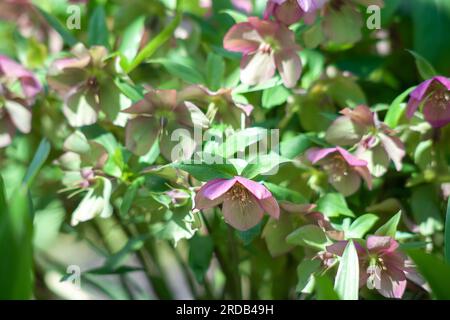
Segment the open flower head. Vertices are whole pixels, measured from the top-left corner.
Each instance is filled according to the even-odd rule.
[[[320,165],[326,172],[328,174],[330,183],[340,192],[345,196],[351,195],[357,191],[361,184],[361,178],[365,180],[370,189],[372,185],[372,179],[367,166],[367,162],[356,157],[341,147],[337,147],[333,148],[326,148],[322,149],[318,148],[313,148],[308,150],[307,157],[312,163]]]
[[[423,105],[423,112],[425,120],[430,123],[433,127],[438,128],[447,125],[450,121],[450,79],[441,76],[437,76],[425,81],[418,86],[411,93],[407,108],[407,115],[410,119],[418,109]]]
[[[392,237],[371,235],[367,237],[365,248],[358,243],[354,243],[359,257],[360,275],[359,279],[361,288],[366,285],[371,289],[376,289],[383,297],[401,299],[405,291],[408,279],[420,286],[426,288],[425,282],[416,271],[411,261],[402,253],[398,251],[399,244]],[[348,241],[341,241],[327,247],[327,252],[342,256]]]
[[[189,158],[195,150],[195,144],[190,134],[190,130],[195,127],[205,128],[209,125],[209,121],[200,109],[192,103],[188,101],[180,101],[175,90],[152,90],[146,94],[144,98],[122,112],[135,116],[128,121],[126,127],[126,147],[137,155],[144,155],[149,152],[155,141],[160,140],[160,149],[162,154],[168,159],[172,159],[172,152],[176,144],[183,143],[182,158]],[[184,137],[172,137],[172,134],[178,129],[186,129],[183,131],[177,131]]]
[[[241,63],[241,81],[246,84],[251,85],[261,84],[270,79],[274,76],[277,69],[286,87],[294,87],[300,77],[302,68],[301,61],[297,53],[300,48],[295,42],[294,33],[285,26],[276,22],[265,20],[261,20],[255,17],[249,17],[247,22],[240,23],[235,25],[229,30],[224,39],[224,48],[230,51],[243,53],[243,57]]]
[[[330,126],[326,133],[326,139],[329,143],[341,146],[349,146],[358,145],[356,155],[360,158],[367,161],[369,170],[374,176],[379,177],[386,172],[390,162],[392,160],[397,170],[401,170],[402,166],[402,160],[405,155],[405,148],[403,143],[399,138],[395,136],[395,131],[379,120],[376,113],[371,111],[369,107],[363,105],[359,105],[353,109],[347,108],[341,110],[342,116],[337,118]]]
[[[108,54],[107,49],[101,46],[94,46],[87,50],[83,45],[79,44],[72,49],[72,57],[55,60],[50,68],[48,78],[49,85],[61,95],[64,99],[63,112],[72,127],[79,127],[93,124],[97,121],[100,110],[111,121],[115,120],[120,110],[120,91],[114,82],[115,74],[113,59],[108,59]]]
[[[276,20],[286,25],[290,25],[297,22],[303,18],[310,22],[313,15],[315,10],[318,9],[317,0],[269,0],[266,7],[264,14],[264,18],[267,19],[271,16],[274,16]]]
[[[256,226],[262,220],[264,212],[268,214],[273,218],[278,219],[280,214],[280,209],[278,203],[267,188],[261,184],[239,176],[229,179],[215,179],[208,182],[197,192],[195,199],[195,208],[199,210],[203,210],[212,208],[222,204],[222,211],[226,222],[236,229],[244,231]]]

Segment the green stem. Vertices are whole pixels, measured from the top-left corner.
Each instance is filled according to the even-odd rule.
[[[177,0],[176,10],[176,14],[174,20],[169,24],[165,28],[142,49],[135,58],[126,68],[126,73],[130,73],[140,64],[145,60],[149,58],[163,45],[168,41],[181,21],[182,14],[181,9],[181,4],[182,0]]]
[[[234,229],[228,225],[227,233],[229,245],[229,253],[231,264],[231,275],[233,283],[234,295],[234,299],[242,300],[242,295],[241,280],[239,272],[239,264],[240,262],[238,248],[234,233]]]

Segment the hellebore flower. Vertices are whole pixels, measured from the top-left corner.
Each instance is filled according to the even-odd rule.
[[[335,120],[328,129],[326,133],[326,139],[329,143],[341,146],[350,146],[358,143],[358,147],[355,154],[359,158],[367,161],[369,170],[374,176],[379,177],[385,173],[391,159],[399,172],[402,167],[402,160],[405,155],[405,148],[403,143],[387,125],[379,121],[376,113],[372,112],[367,106],[361,105],[353,109],[345,108],[340,113],[344,115]]]
[[[232,89],[222,88],[216,91],[212,91],[207,88],[200,85],[193,85],[185,88],[179,94],[180,100],[185,100],[195,102],[195,104],[201,107],[205,106],[207,110],[206,116],[211,120],[218,120],[231,125],[234,127],[240,127],[242,118],[243,115],[247,126],[249,123],[249,117],[254,108],[253,106],[247,103],[236,102],[232,94]]]
[[[241,81],[246,84],[251,85],[261,84],[273,77],[277,69],[286,87],[294,87],[300,77],[302,68],[302,64],[297,52],[300,48],[295,42],[294,33],[285,26],[275,22],[267,20],[261,20],[255,17],[249,17],[247,22],[240,23],[233,26],[224,37],[224,48],[229,51],[242,53],[243,57],[241,61]]]
[[[247,230],[257,225],[261,220],[265,212],[277,220],[280,214],[280,209],[277,202],[268,189],[261,184],[236,175],[233,179],[215,179],[208,182],[197,192],[195,199],[195,209],[202,210],[209,209],[222,204],[222,210],[226,222],[236,229],[243,231]]]
[[[155,141],[160,140],[160,148],[162,155],[168,159],[178,158],[180,154],[175,154],[177,144],[181,143],[183,155],[181,157],[186,159],[191,157],[195,149],[195,143],[190,134],[191,130],[196,127],[202,129],[208,127],[209,121],[199,108],[189,101],[183,101],[179,99],[175,90],[152,90],[146,94],[144,98],[121,112],[130,114],[136,116],[128,120],[126,127],[126,147],[137,155],[144,155],[149,152]],[[172,137],[178,132],[181,136]]]
[[[74,47],[72,51],[74,57],[61,59],[54,61],[49,71],[48,82],[51,87],[64,97],[64,101],[63,112],[72,127],[79,127],[93,124],[97,121],[99,112],[102,111],[110,121],[114,121],[120,110],[120,91],[114,83],[115,73],[113,59],[107,59],[107,49],[100,46],[95,46],[87,50],[83,45],[79,44]]]
[[[403,254],[397,250],[399,246],[398,242],[391,237],[387,236],[376,236],[372,235],[367,238],[365,249],[360,244],[355,243],[358,254],[360,269],[360,287],[367,285],[369,289],[376,289],[383,297],[402,299],[407,283],[408,279],[421,286],[426,289],[425,282],[416,271],[411,261]],[[327,252],[342,256],[348,241],[341,241],[327,247]]]
[[[112,190],[112,183],[110,179],[106,178],[102,172],[102,169],[108,158],[108,154],[105,148],[100,144],[94,141],[89,141],[81,132],[76,131],[65,140],[63,147],[66,152],[55,162],[60,166],[63,171],[63,177],[62,182],[67,187],[61,191],[72,191],[70,197],[83,192],[85,194],[82,200],[72,214],[71,223],[74,226],[81,222],[87,221],[97,216],[104,218],[110,217],[113,211],[110,201]]]
[[[407,117],[411,118],[421,105],[423,105],[423,112],[425,120],[430,123],[433,127],[438,128],[447,125],[450,121],[450,79],[441,76],[437,76],[423,82],[411,92],[409,101],[407,107]]]
[[[23,133],[29,133],[31,130],[31,119],[32,115],[30,106],[34,101],[36,95],[42,90],[42,86],[33,74],[22,66],[6,56],[0,55],[0,148],[10,144],[17,130]]]
[[[296,22],[305,17],[308,23],[313,21],[309,18],[307,14],[309,13],[309,17],[318,8],[317,4],[317,0],[269,0],[266,7],[264,14],[264,19],[269,19],[270,16],[274,16],[276,20],[286,25],[290,25]]]
[[[237,9],[242,11],[246,13],[250,13],[253,9],[253,5],[251,0],[231,0],[232,5]]]
[[[361,178],[363,178],[370,189],[372,186],[372,179],[367,166],[367,162],[354,156],[344,149],[338,147],[333,148],[327,148],[323,149],[315,148],[308,150],[307,155],[308,159],[314,164],[318,164],[326,171],[329,176],[329,181],[333,186],[337,190],[345,196],[351,195],[359,189],[361,182]]]

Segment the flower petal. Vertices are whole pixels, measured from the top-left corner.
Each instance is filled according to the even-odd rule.
[[[155,142],[158,137],[159,131],[159,126],[155,119],[151,117],[136,117],[136,118],[128,120],[126,127],[126,148],[136,154],[141,156],[147,154]]]
[[[278,219],[280,215],[280,208],[278,204],[278,203],[274,197],[270,197],[258,201],[263,210],[272,217],[276,219]]]
[[[348,164],[354,167],[362,167],[367,166],[367,162],[358,158],[355,156],[351,154],[346,150],[340,147],[336,147],[337,151],[341,154]]]
[[[248,22],[245,22],[234,25],[227,33],[224,38],[223,42],[223,46],[226,50],[234,52],[240,52],[246,55],[256,51],[259,47],[262,41],[261,37],[253,25]]]
[[[337,191],[341,193],[345,196],[349,196],[355,193],[359,188],[361,184],[361,180],[360,176],[354,171],[352,170],[347,172],[347,174],[343,174],[338,177],[334,176],[330,177],[330,183]]]
[[[286,87],[290,88],[294,87],[297,83],[301,75],[302,69],[302,64],[299,56],[296,51],[292,50],[283,50],[275,54],[275,61],[277,69]]]
[[[199,191],[203,196],[210,200],[213,200],[223,195],[233,187],[237,180],[233,178],[234,179],[215,179],[208,182],[202,187]]]
[[[312,148],[307,151],[307,157],[309,161],[314,164],[323,159],[330,154],[331,154],[337,151],[337,148],[322,148],[324,149],[318,148]]]
[[[237,176],[236,178],[235,176],[236,181],[243,185],[246,189],[252,193],[258,200],[266,199],[272,197],[272,195],[270,191],[263,185],[257,182],[241,177]]]
[[[241,75],[240,73],[241,81],[245,84],[252,85],[261,84],[272,78],[274,76],[276,67],[274,59],[272,54],[258,52],[254,54],[244,55],[241,62]]]
[[[257,225],[261,220],[263,216],[264,211],[259,204],[256,198],[251,197],[247,200],[249,201],[241,202],[237,200],[225,199],[222,210],[226,222],[235,228],[241,231],[247,230]]]

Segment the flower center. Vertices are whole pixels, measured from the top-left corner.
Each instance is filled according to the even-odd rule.
[[[249,202],[250,198],[250,195],[248,191],[244,186],[239,183],[236,183],[229,192],[229,197],[230,195],[231,200],[236,200],[242,203],[244,203]]]
[[[347,176],[349,172],[348,171],[348,166],[344,159],[339,155],[335,154],[336,155],[332,155],[328,162],[323,165],[324,170],[328,172],[330,176],[330,179],[335,182],[340,182],[338,181],[342,180],[342,176]]]
[[[443,110],[447,109],[449,107],[450,101],[450,92],[448,91],[443,90],[439,90],[432,94],[432,95],[430,99],[434,106]]]
[[[270,54],[275,51],[277,51],[279,47],[278,42],[277,40],[271,37],[266,37],[259,47],[259,51],[266,54]]]

